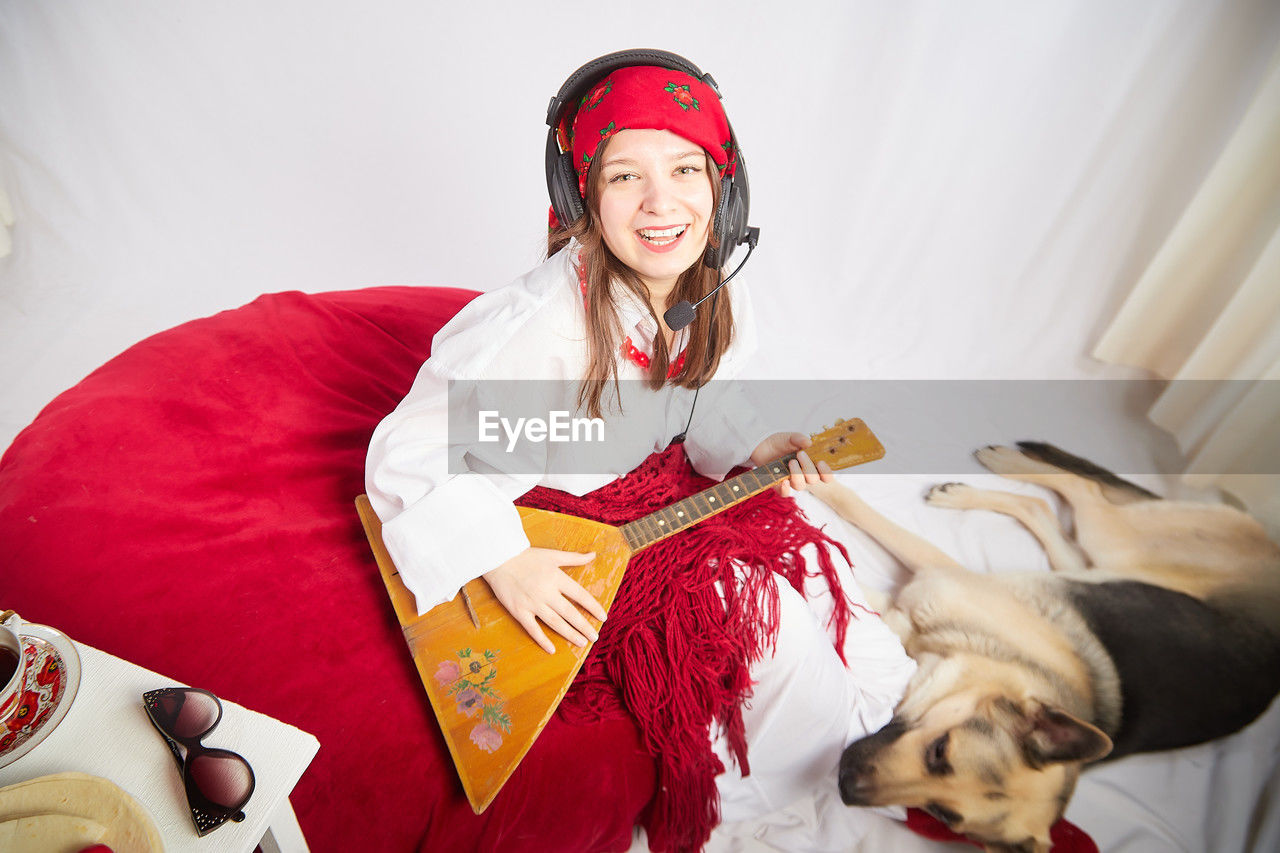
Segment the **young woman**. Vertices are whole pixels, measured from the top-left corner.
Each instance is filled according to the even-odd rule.
[[[710,381],[734,377],[754,348],[755,333],[745,289],[735,285],[714,312],[704,305],[691,326],[677,335],[662,317],[679,300],[695,301],[713,290],[721,273],[706,262],[721,173],[731,170],[729,126],[715,93],[701,81],[667,68],[631,67],[613,73],[592,91],[578,113],[572,146],[587,210],[579,220],[552,231],[548,261],[510,285],[477,298],[439,332],[432,354],[403,403],[378,428],[370,448],[368,488],[390,552],[421,612],[453,597],[462,584],[482,574],[510,613],[547,652],[554,650],[538,621],[580,646],[596,638],[578,606],[604,620],[601,605],[559,569],[584,563],[592,556],[530,548],[511,502],[537,483],[582,494],[626,473],[671,441],[694,406],[692,391]],[[472,420],[446,392],[450,379],[499,388],[502,380],[539,380],[545,411],[580,411],[605,420],[613,467],[565,482],[575,467],[565,457],[583,447],[523,447],[520,459],[512,459],[505,445],[466,448],[469,460],[449,470],[448,460],[462,449],[447,442],[446,414],[458,423]],[[761,464],[809,444],[800,432],[764,435],[757,418],[730,383],[719,384],[700,400],[685,446],[696,470],[717,480],[738,463]],[[794,466],[790,487],[800,491],[820,475],[804,454]],[[633,418],[636,409],[669,413],[672,418]]]
[[[809,445],[803,433],[765,433],[735,383],[717,382],[737,375],[756,344],[746,290],[736,281],[699,308],[691,325],[678,331],[668,327],[663,314],[680,301],[696,302],[713,291],[723,274],[711,259],[724,235],[714,233],[719,196],[739,163],[718,94],[698,76],[658,64],[609,67],[558,125],[559,148],[572,156],[583,213],[551,231],[547,261],[507,286],[479,296],[440,331],[410,393],[374,434],[368,460],[367,489],[390,552],[421,613],[452,597],[465,582],[483,576],[506,609],[547,652],[554,652],[545,628],[580,646],[599,638],[584,614],[607,618],[598,601],[560,568],[585,563],[594,556],[530,547],[513,502],[537,485],[583,496],[626,475],[684,432],[683,449],[696,472],[717,480],[739,464],[761,464]],[[749,709],[735,708],[737,738],[713,730],[711,715],[728,728],[719,710],[706,710],[701,739],[730,769],[716,777],[719,795],[708,814],[737,820],[780,807],[814,786],[831,785],[839,752],[851,738],[885,722],[912,666],[879,620],[866,619],[837,652],[825,627],[833,610],[847,606],[837,584],[816,606],[766,571],[749,585],[752,595],[767,597],[778,629],[743,660],[740,695],[753,697]],[[450,425],[476,422],[505,380],[541,380],[525,386],[543,412],[568,411],[603,420],[609,450],[586,470],[570,461],[582,446],[526,441],[512,451],[505,442],[450,441]],[[880,692],[865,693],[840,660],[869,654],[876,659]],[[784,495],[826,477],[800,452]],[[715,586],[733,608],[739,583],[730,571]],[[649,709],[628,707],[644,728],[668,725],[645,717]],[[710,829],[701,819],[684,840],[694,843]],[[645,732],[651,743],[671,732]],[[753,775],[742,778],[747,753]],[[684,784],[664,776],[664,787]]]

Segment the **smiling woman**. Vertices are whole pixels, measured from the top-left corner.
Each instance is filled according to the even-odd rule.
[[[634,271],[646,287],[656,316],[666,312],[667,301],[680,275],[692,267],[704,252],[714,204],[713,187],[706,165],[708,158],[700,148],[691,150],[688,142],[669,130],[638,129],[621,131],[607,142],[602,159],[599,209],[604,240],[610,251],[623,263]],[[673,332],[664,328],[669,346]]]
[[[663,316],[670,307],[681,302],[695,303],[715,290],[731,251],[745,239],[748,196],[744,161],[716,91],[699,76],[652,65],[621,67],[601,76],[590,63],[567,81],[554,102],[566,105],[553,118],[549,144],[564,152],[547,163],[555,225],[548,239],[549,256],[577,242],[579,270],[587,314],[588,364],[579,400],[591,414],[599,414],[603,389],[615,376],[615,290],[650,308],[652,353],[641,352],[628,334],[623,340],[623,355],[647,369],[647,383],[655,391],[668,381],[697,390],[719,372],[721,359],[735,339],[735,302],[746,298],[738,289],[724,305],[714,296],[709,310],[694,313],[689,332],[678,343]],[[644,59],[650,63],[659,52],[646,52]],[[740,332],[753,336],[753,327]]]
[[[802,450],[811,442],[803,433],[766,433],[738,384],[729,383],[756,347],[750,302],[740,282],[719,292],[727,256],[748,237],[745,169],[711,77],[679,57],[656,50],[602,56],[578,70],[552,102],[547,166],[554,215],[546,262],[509,285],[476,298],[440,331],[410,393],[376,430],[369,451],[366,489],[382,524],[382,538],[420,614],[452,598],[463,585],[482,576],[500,604],[542,650],[595,644],[560,709],[576,719],[623,714],[635,720],[657,765],[659,782],[644,820],[653,849],[692,850],[704,845],[716,821],[763,814],[831,783],[840,751],[852,737],[884,722],[913,665],[879,619],[850,617],[857,590],[826,549],[828,542],[785,497],[825,477]],[[599,589],[587,590],[561,568],[585,565],[596,555],[531,546],[514,503],[619,524],[687,495],[694,475],[718,481],[737,466],[769,462],[795,452],[780,493],[753,498],[761,522],[673,536],[630,561],[606,619]],[[497,424],[512,423],[517,397],[525,425],[572,413],[602,423],[611,441],[599,455],[571,442],[496,440]],[[472,441],[447,426],[484,417],[493,440]],[[668,309],[709,298],[690,323],[667,325]],[[807,569],[801,546],[817,548],[818,568]]]

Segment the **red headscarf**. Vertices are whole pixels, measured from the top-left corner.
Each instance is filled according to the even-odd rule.
[[[592,161],[603,144],[616,133],[628,129],[651,129],[671,131],[705,149],[717,165],[722,177],[733,174],[736,158],[731,139],[728,121],[715,91],[705,83],[682,72],[656,66],[632,66],[616,70],[598,83],[580,102],[576,111],[567,112],[557,129],[561,151],[572,151],[574,164],[579,176],[579,194],[585,198],[586,176]]]

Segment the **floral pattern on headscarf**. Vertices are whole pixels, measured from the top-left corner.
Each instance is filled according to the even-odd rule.
[[[586,177],[591,164],[605,142],[617,133],[627,129],[669,130],[700,146],[712,157],[722,177],[733,174],[736,159],[727,119],[715,91],[702,81],[678,71],[654,66],[634,66],[616,70],[598,83],[581,99],[576,110],[567,113],[556,130],[561,151],[571,151],[579,179],[579,194],[585,198]]]

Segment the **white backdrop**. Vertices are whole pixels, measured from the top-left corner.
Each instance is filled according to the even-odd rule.
[[[0,264],[0,447],[53,397],[109,357],[147,334],[281,290],[321,291],[398,283],[495,288],[539,260],[546,210],[542,157],[545,104],[566,76],[588,58],[623,47],[661,47],[685,55],[717,77],[750,166],[753,214],[763,238],[746,272],[761,318],[763,346],[753,372],[759,377],[1078,377],[1126,375],[1084,355],[1181,212],[1235,125],[1280,39],[1280,5],[1270,0],[1080,0],[1076,2],[688,2],[659,8],[579,2],[451,4],[385,0],[346,5],[328,0],[205,3],[188,0],[8,0],[0,5],[0,184],[13,202],[12,254]]]

